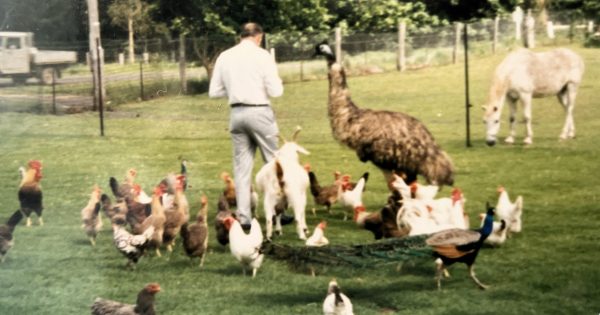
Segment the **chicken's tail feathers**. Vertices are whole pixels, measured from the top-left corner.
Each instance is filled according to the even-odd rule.
[[[15,230],[13,229],[18,225],[20,221],[23,217],[24,215],[20,208],[19,209],[15,211],[7,221],[6,224],[9,228],[11,232]]]
[[[119,188],[119,184],[116,178],[112,177],[110,177],[109,181],[109,185],[114,196],[118,198],[119,196],[119,191],[118,193]]]
[[[262,248],[263,253],[275,259],[287,261],[293,268],[301,268],[315,265],[328,266],[371,267],[375,264],[380,264],[391,263],[425,257],[431,257],[433,251],[425,242],[427,235],[414,236],[401,238],[392,238],[367,244],[339,246],[309,247],[302,246],[298,247],[282,244],[278,244],[270,242],[264,242]]]
[[[516,198],[515,203],[515,207],[514,212],[516,215],[520,215],[522,213],[523,205],[523,197],[520,195]]]

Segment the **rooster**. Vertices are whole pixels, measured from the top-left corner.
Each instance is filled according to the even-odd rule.
[[[329,244],[329,240],[325,237],[324,232],[327,226],[327,222],[325,221],[321,221],[316,227],[314,230],[313,234],[306,240],[305,245],[308,246],[316,247],[325,246]]]
[[[183,242],[183,247],[188,257],[192,258],[196,257],[200,258],[200,266],[202,268],[207,251],[208,243],[208,226],[207,222],[208,208],[208,202],[207,197],[203,195],[201,199],[202,208],[199,211],[196,220],[196,222],[188,226],[187,223],[182,226],[180,232]]]
[[[160,247],[162,246],[163,242],[163,237],[166,219],[163,206],[161,203],[161,197],[164,193],[166,188],[162,185],[158,185],[154,190],[151,205],[151,214],[147,222],[151,224],[154,228],[154,232],[151,237],[149,244],[151,248],[154,248],[157,256],[161,257]]]
[[[176,237],[179,233],[181,229],[181,226],[189,221],[189,204],[187,198],[183,192],[184,188],[184,177],[178,177],[177,179],[175,196],[173,206],[175,207],[164,211],[165,216],[165,220],[163,236],[163,243],[167,244],[167,251],[172,252]]]
[[[521,216],[522,216],[523,201],[523,197],[519,196],[515,199],[514,203],[510,201],[508,193],[504,187],[500,186],[497,191],[498,191],[499,195],[498,201],[496,206],[496,210],[499,218],[505,220],[508,228],[508,232],[512,232],[517,233],[521,232],[522,226]]]
[[[310,183],[310,190],[313,197],[316,205],[325,206],[328,212],[331,214],[331,206],[336,203],[338,199],[339,188],[340,184],[337,180],[333,185],[325,186],[320,186],[320,185],[316,176],[315,173],[310,170],[310,165],[306,164],[305,168],[308,172]],[[315,215],[315,208],[313,208],[313,215]]]
[[[358,226],[372,232],[375,239],[398,237],[406,236],[406,234],[399,230],[396,221],[399,205],[388,203],[378,212],[371,213],[366,211],[366,209],[362,204],[354,208],[354,220],[357,225]]]
[[[116,215],[112,220],[113,236],[113,240],[116,247],[128,260],[127,267],[135,268],[135,265],[144,253],[149,244],[149,241],[155,231],[155,227],[151,225],[141,234],[135,235],[128,232],[125,227],[126,221],[124,216],[120,215]]]
[[[102,208],[105,214],[108,218],[112,220],[113,217],[118,214],[121,215],[126,216],[128,212],[127,206],[125,202],[126,201],[122,201],[114,205],[113,205],[111,200],[109,196],[105,194],[102,194],[100,199],[102,206]]]
[[[346,295],[342,293],[335,279],[332,279],[329,283],[327,295],[323,303],[323,315],[353,315],[353,306],[350,300]]]
[[[264,255],[261,251],[261,245],[263,241],[263,234],[259,223],[255,218],[252,220],[249,234],[246,234],[243,230],[239,222],[231,217],[225,218],[226,226],[229,226],[229,233],[230,249],[232,254],[242,265],[244,276],[246,273],[246,269],[252,269],[252,278],[254,278],[264,259]]]
[[[109,181],[109,185],[116,199],[116,202],[131,200],[134,198],[133,189],[134,182],[137,175],[137,171],[132,168],[127,171],[126,176],[124,182],[119,183],[115,177],[110,177]]]
[[[81,210],[82,227],[83,227],[89,239],[92,246],[96,246],[96,237],[98,232],[102,227],[102,222],[100,214],[100,210],[101,206],[100,199],[101,190],[96,184],[94,187],[87,205]]]
[[[23,217],[21,210],[16,210],[7,221],[6,224],[0,225],[0,263],[4,262],[7,252],[14,246],[13,233],[15,228]]]
[[[362,194],[365,188],[366,183],[369,177],[369,173],[365,172],[355,185],[351,190],[351,184],[349,181],[349,176],[345,177],[342,177],[342,182],[339,188],[340,194],[339,199],[340,203],[344,206],[350,207],[352,209],[362,205]],[[347,220],[347,214],[348,213],[344,212],[344,221]]]
[[[155,296],[161,289],[158,283],[150,283],[143,288],[138,294],[136,304],[134,305],[100,298],[96,298],[91,308],[92,311],[92,315],[155,315],[156,313],[154,308]]]
[[[36,160],[32,160],[28,162],[28,168],[23,176],[19,187],[18,196],[20,203],[20,209],[27,218],[26,225],[31,226],[30,214],[33,212],[37,213],[39,225],[43,225],[42,213],[43,209],[42,201],[43,197],[40,182],[42,178],[42,165],[40,161]]]
[[[219,198],[217,209],[217,213],[215,218],[214,223],[216,234],[217,241],[223,246],[229,244],[229,228],[225,224],[225,219],[229,217],[235,218],[235,214],[229,209],[228,203],[224,194],[222,194]]]

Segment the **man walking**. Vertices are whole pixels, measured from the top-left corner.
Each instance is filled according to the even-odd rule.
[[[231,108],[229,129],[231,134],[233,150],[234,178],[236,189],[237,217],[243,227],[249,227],[252,219],[250,207],[251,201],[251,194],[252,172],[256,147],[260,150],[263,159],[265,163],[271,160],[277,148],[279,130],[270,103],[269,97],[280,97],[283,93],[283,86],[273,57],[265,50],[260,47],[264,32],[258,23],[246,23],[241,28],[241,41],[236,45],[221,53],[216,61],[215,66],[209,88],[209,97],[213,98],[222,97],[227,97]]]

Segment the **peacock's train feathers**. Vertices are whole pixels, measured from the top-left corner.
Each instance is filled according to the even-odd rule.
[[[329,266],[369,267],[375,264],[396,263],[400,261],[406,261],[417,258],[425,258],[432,257],[433,253],[433,248],[425,243],[429,235],[419,235],[410,237],[398,238],[392,238],[379,241],[373,243],[342,246],[331,246],[317,247],[293,246],[268,242],[263,243],[262,249],[263,253],[275,259],[287,261],[292,267],[299,268],[307,266],[311,267],[316,265]]]

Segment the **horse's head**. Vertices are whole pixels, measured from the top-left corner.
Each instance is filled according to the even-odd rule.
[[[495,104],[491,103],[486,105],[482,106],[485,113],[484,112],[483,120],[486,127],[486,142],[488,146],[494,146],[496,142],[497,138],[497,134],[500,128],[500,118],[501,112],[500,107]]]

